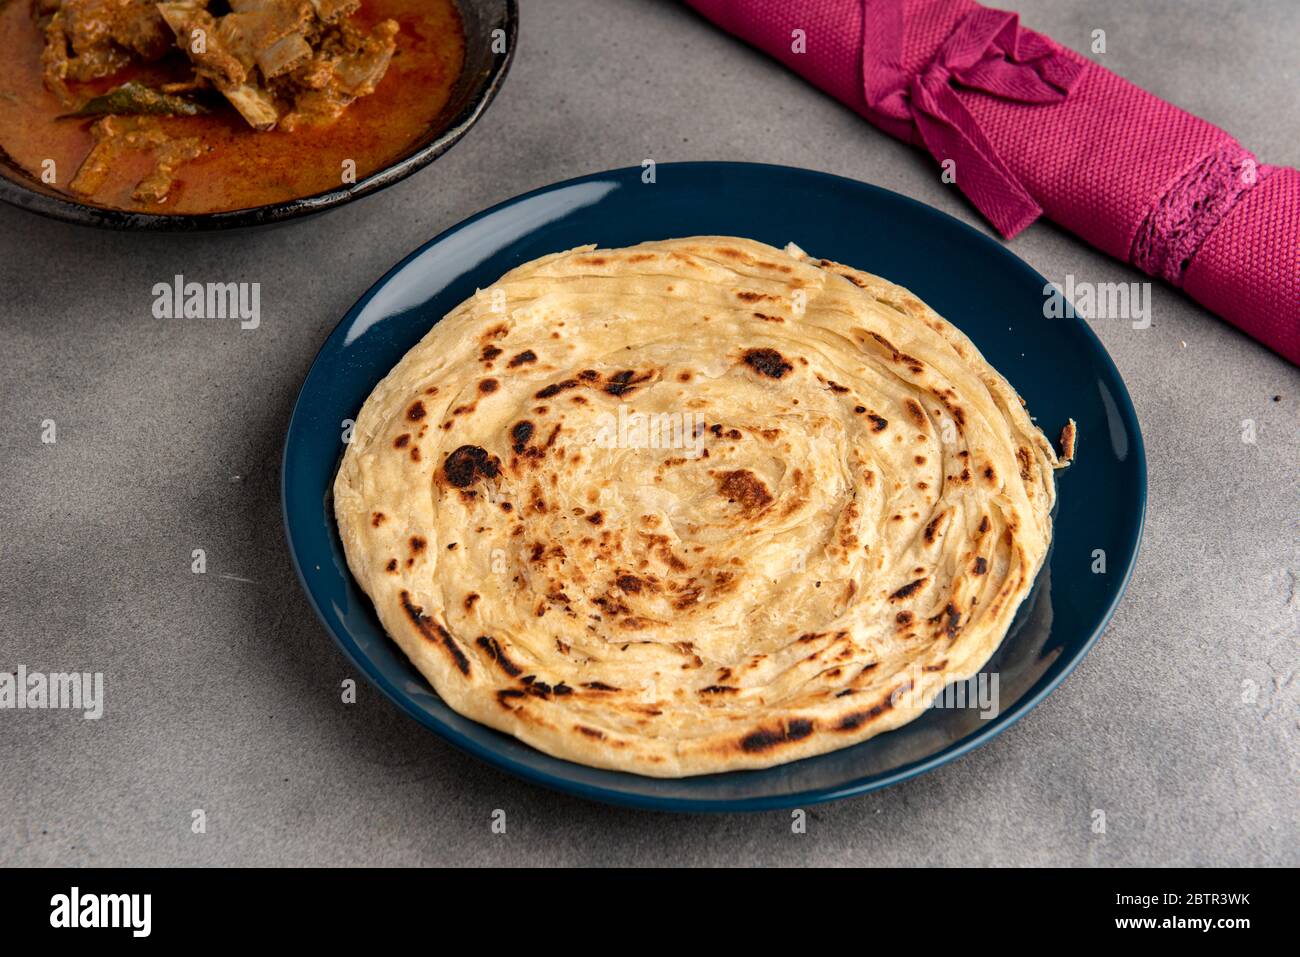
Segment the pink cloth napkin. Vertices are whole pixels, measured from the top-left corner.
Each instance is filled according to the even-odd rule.
[[[970,0],[686,0],[709,20],[765,51],[890,134],[926,150],[953,170],[956,185],[1006,239],[1014,236],[1043,214],[1108,253],[1184,289],[1194,299],[1296,364],[1300,364],[1300,170],[1263,165],[1228,133],[1154,96],[1048,38],[1021,26],[1017,14],[987,8]]]

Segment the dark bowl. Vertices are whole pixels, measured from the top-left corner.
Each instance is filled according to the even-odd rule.
[[[399,159],[352,184],[310,196],[250,208],[202,214],[161,214],[126,212],[81,203],[51,189],[16,164],[0,148],[0,201],[66,222],[116,229],[166,231],[200,231],[260,225],[288,220],[332,208],[396,183],[435,160],[461,139],[492,102],[511,64],[517,40],[518,18],[517,0],[456,0],[464,26],[466,45],[465,62],[447,103],[422,140]],[[493,52],[493,32],[504,31],[505,52]]]

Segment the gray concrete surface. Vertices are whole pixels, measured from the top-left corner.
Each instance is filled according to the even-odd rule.
[[[1109,320],[1093,323],[1132,390],[1151,458],[1149,530],[1129,593],[1102,641],[1059,690],[1010,731],[957,763],[880,793],[811,810],[806,835],[792,835],[788,815],[675,817],[606,808],[540,790],[463,756],[401,715],[363,682],[355,706],[340,703],[339,683],[352,674],[299,593],[280,530],[277,459],[292,400],[321,340],[374,279],[418,243],[485,206],[557,179],[653,159],[747,159],[810,167],[871,181],[979,222],[924,157],[887,138],[775,65],[668,0],[525,0],[519,58],[498,101],[467,139],[431,168],[387,191],[324,217],[269,231],[190,237],[129,236],[81,229],[0,208],[0,669],[104,671],[108,702],[99,722],[65,712],[0,711],[0,864],[611,864],[1028,865],[1300,864],[1297,780],[1298,371],[1168,288],[1156,286],[1149,331]],[[1081,50],[1095,27],[1107,30],[1105,65],[1235,133],[1268,161],[1300,165],[1300,29],[1291,0],[1221,3],[1019,0],[1026,22]],[[179,272],[195,279],[262,283],[263,324],[253,333],[222,322],[161,322],[151,317],[152,285]],[[1122,282],[1142,278],[1044,223],[1010,245],[1042,273]],[[190,574],[192,548],[207,550],[208,574]],[[491,833],[493,810],[507,810],[507,834]],[[207,833],[191,833],[191,811],[205,809]],[[57,443],[41,443],[45,419],[57,422]],[[1255,422],[1256,442],[1241,441],[1245,419]],[[1106,833],[1091,829],[1096,809],[1106,812]]]

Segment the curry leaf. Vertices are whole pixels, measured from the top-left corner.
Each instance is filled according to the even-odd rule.
[[[209,107],[196,100],[179,95],[163,93],[138,81],[130,81],[88,101],[73,112],[63,115],[67,117],[81,117],[111,115],[155,115],[192,116],[210,113]]]

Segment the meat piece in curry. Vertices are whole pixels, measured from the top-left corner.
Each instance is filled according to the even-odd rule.
[[[42,59],[44,81],[66,104],[73,101],[66,82],[91,80],[117,73],[133,60],[154,61],[165,55],[174,42],[154,2],[147,0],[34,0],[34,11],[43,30],[45,44]]]
[[[167,135],[156,118],[144,116],[118,116],[108,115],[96,121],[92,128],[96,143],[79,168],[70,188],[75,192],[92,196],[103,184],[111,168],[127,150],[150,150],[154,151],[153,168],[134,188],[133,197],[142,202],[160,203],[169,191],[175,171],[181,164],[198,156],[201,151],[200,141],[194,137],[177,138]]]
[[[273,154],[279,162],[259,166],[287,180],[293,141],[300,141],[303,153],[324,141],[314,132],[339,126],[360,145],[370,146],[364,123],[339,123],[360,99],[372,96],[402,53],[401,71],[438,79],[440,88],[426,91],[436,108],[445,101],[463,59],[463,42],[453,0],[339,0],[0,0],[0,96],[4,93],[6,61],[12,3],[27,2],[39,48],[39,80],[60,105],[59,123],[81,125],[87,145],[65,190],[107,205],[122,205],[122,192],[130,197],[129,208],[145,208],[170,202],[185,164],[214,165],[209,155],[236,139],[269,137],[274,147],[249,151],[249,159]],[[394,124],[407,135],[389,145],[391,155],[413,142],[413,124]],[[430,28],[455,29],[451,42],[429,43]],[[124,187],[114,179],[126,166],[135,170],[135,182]],[[13,154],[6,137],[4,110],[0,110],[0,148]],[[359,176],[366,173],[355,150],[350,158]],[[256,204],[248,200],[221,204],[224,209]],[[417,62],[432,53],[434,63]],[[304,187],[296,195],[320,191]]]
[[[397,21],[382,20],[367,32],[356,28],[346,18],[348,7],[322,0],[230,0],[231,12],[217,18],[209,11],[207,0],[157,3],[157,9],[194,65],[195,75],[215,87],[254,129],[269,130],[282,121],[289,131],[304,122],[332,122],[357,97],[371,94],[387,70],[396,47]]]

